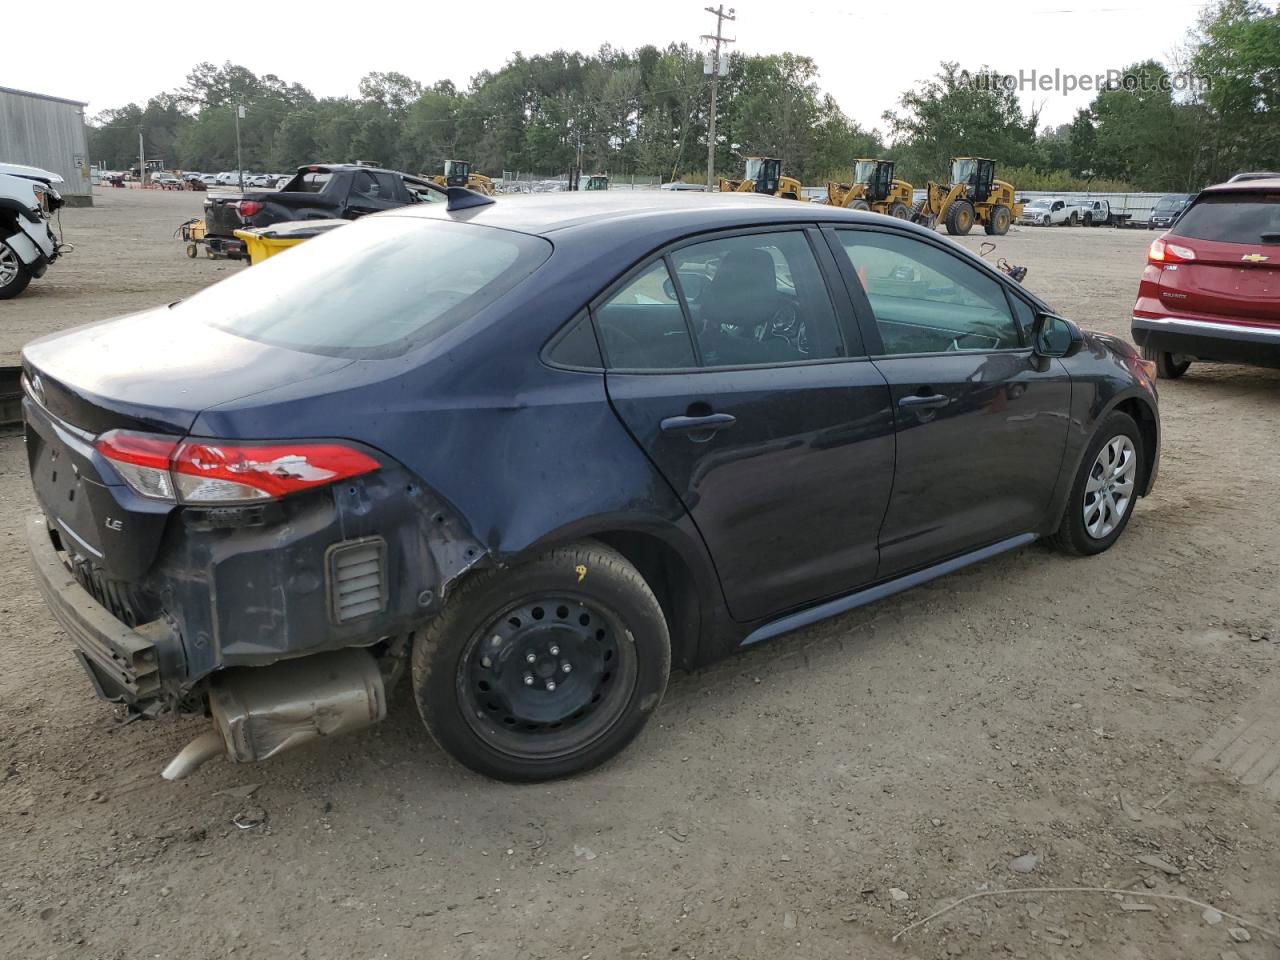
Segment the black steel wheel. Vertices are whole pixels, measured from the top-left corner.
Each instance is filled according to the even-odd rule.
[[[634,691],[637,653],[617,613],[580,595],[561,593],[525,599],[500,613],[473,635],[458,664],[457,685],[464,716],[478,736],[491,746],[518,759],[554,759],[584,748],[609,729]]]
[[[435,741],[458,761],[483,774],[505,780],[534,781],[570,775],[591,768],[617,753],[638,733],[664,694],[670,666],[670,643],[663,611],[643,577],[624,557],[604,545],[589,541],[557,548],[512,568],[482,572],[469,577],[447,600],[441,612],[415,640],[412,662],[414,691],[424,723]]]

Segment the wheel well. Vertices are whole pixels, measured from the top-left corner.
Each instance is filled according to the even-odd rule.
[[[1116,405],[1116,410],[1127,414],[1136,422],[1142,439],[1144,476],[1144,489],[1150,477],[1155,461],[1158,440],[1155,416],[1150,407],[1140,399],[1132,396]]]
[[[692,573],[679,551],[653,535],[629,531],[593,534],[595,539],[616,550],[634,565],[653,591],[667,620],[672,646],[672,662],[689,669],[696,659],[701,619],[700,603]]]

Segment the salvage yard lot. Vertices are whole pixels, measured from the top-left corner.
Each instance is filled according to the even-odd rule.
[[[657,718],[619,759],[570,782],[518,787],[483,780],[449,763],[425,736],[403,682],[381,727],[250,767],[213,762],[178,784],[161,781],[158,771],[204,722],[112,724],[39,597],[27,569],[22,521],[34,509],[20,438],[0,439],[0,625],[5,667],[0,673],[0,933],[8,957],[580,958],[993,957],[1055,958],[1276,957],[1276,948],[1255,926],[1249,943],[1231,940],[1238,921],[1206,922],[1199,907],[1139,893],[1182,894],[1275,931],[1280,925],[1280,774],[1261,776],[1280,762],[1280,512],[1280,372],[1195,365],[1183,380],[1161,384],[1164,442],[1160,481],[1114,550],[1076,561],[1034,546],[777,641],[693,676],[675,676]],[[201,194],[98,190],[96,208],[64,210],[65,238],[78,249],[0,311],[0,362],[13,364],[23,342],[45,332],[178,298],[244,267],[224,261],[186,260],[172,230],[200,210]],[[996,253],[1031,269],[1026,284],[1085,326],[1123,335],[1150,232],[1015,227]],[[979,889],[1081,886],[1132,889],[1132,894],[1009,894],[972,901],[895,942],[895,931]]]

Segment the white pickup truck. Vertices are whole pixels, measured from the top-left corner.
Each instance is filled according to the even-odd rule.
[[[1028,201],[1025,206],[1016,223],[1043,226],[1065,224],[1074,225],[1080,221],[1080,210],[1078,202],[1049,198],[1039,198]]]

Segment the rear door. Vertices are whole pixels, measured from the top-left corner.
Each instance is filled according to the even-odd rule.
[[[831,297],[836,263],[816,230],[793,226],[721,235],[678,247],[635,271],[591,308],[607,361],[606,388],[617,415],[688,509],[715,561],[731,616],[744,621],[767,617],[808,602],[843,593],[875,579],[878,569],[876,540],[893,479],[893,419],[885,380],[865,357],[847,296]]]
[[[1203,194],[1182,216],[1167,241],[1193,253],[1194,258],[1166,264],[1159,273],[1160,303],[1170,314],[1190,316],[1201,319],[1280,325],[1280,191],[1245,190]]]
[[[1030,304],[941,242],[888,230],[853,228],[828,231],[834,250],[842,255],[851,293],[863,319],[862,336],[875,365],[888,380],[897,424],[895,485],[879,539],[881,577],[904,573],[999,540],[1040,529],[1061,469],[1069,420],[1071,379],[1057,359],[1042,367],[1032,358],[1029,335],[1034,312]]]

